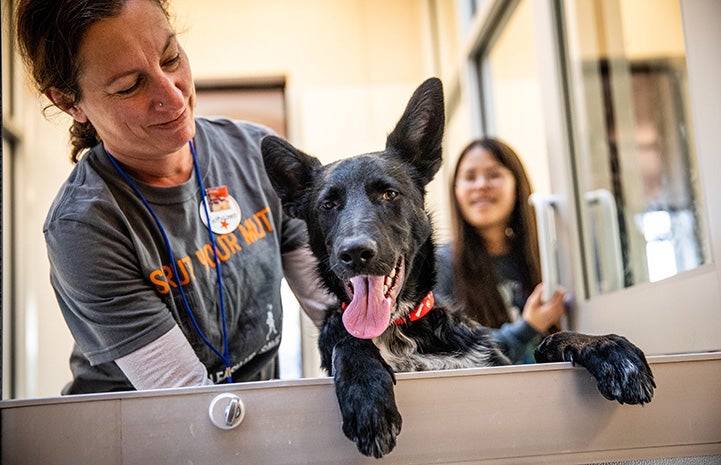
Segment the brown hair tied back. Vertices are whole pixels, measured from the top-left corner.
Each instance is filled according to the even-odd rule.
[[[119,15],[127,0],[19,0],[16,12],[16,32],[19,52],[36,87],[43,94],[53,87],[69,97],[64,102],[54,102],[57,107],[65,111],[81,100],[82,96],[78,81],[80,66],[78,55],[81,44],[89,28],[98,21]],[[71,161],[76,164],[83,151],[101,142],[91,122],[83,123],[74,120],[70,129],[71,153]],[[167,0],[147,0],[156,2],[168,18]]]

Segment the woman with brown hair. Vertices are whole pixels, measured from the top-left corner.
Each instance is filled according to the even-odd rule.
[[[285,277],[308,314],[319,322],[325,306],[336,301],[323,291],[313,272],[316,263],[308,248],[305,224],[286,216],[264,170],[259,141],[272,131],[257,124],[220,118],[195,117],[195,90],[189,61],[170,22],[166,0],[20,0],[17,10],[18,46],[36,86],[55,107],[71,116],[71,159],[75,166],[51,206],[44,227],[52,287],[76,344],[70,359],[74,379],[62,391],[67,394],[162,388],[269,379],[276,376],[276,359],[282,331],[281,280]]]
[[[464,312],[483,325],[495,329],[494,336],[501,348],[514,363],[533,362],[532,351],[543,335],[557,328],[564,311],[564,291],[559,289],[549,302],[541,302],[542,289],[535,216],[527,201],[533,189],[520,159],[510,147],[498,139],[484,138],[472,141],[462,152],[455,167],[451,188],[452,242],[438,249],[438,283],[435,292],[440,299]]]

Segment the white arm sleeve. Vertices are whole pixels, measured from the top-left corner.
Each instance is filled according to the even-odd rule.
[[[291,289],[305,312],[317,327],[321,326],[327,308],[338,305],[338,299],[324,288],[317,274],[317,260],[307,245],[298,249],[282,254],[282,261],[285,277]]]
[[[140,390],[191,386],[210,385],[214,384],[208,377],[207,369],[200,361],[179,327],[175,325],[170,331],[154,341],[130,354],[115,360],[117,364],[136,389]]]

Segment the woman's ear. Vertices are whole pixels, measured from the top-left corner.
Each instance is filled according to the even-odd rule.
[[[50,87],[45,93],[46,97],[57,107],[71,116],[80,123],[85,123],[89,120],[83,110],[73,103],[74,99],[68,94],[53,87]]]

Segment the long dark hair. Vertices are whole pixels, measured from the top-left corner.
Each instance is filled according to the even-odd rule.
[[[456,163],[450,187],[452,232],[453,236],[452,259],[457,302],[469,316],[487,327],[496,328],[510,321],[505,303],[498,289],[498,283],[492,259],[488,252],[485,242],[476,229],[464,219],[455,195],[455,189],[460,165],[464,158],[472,149],[481,148],[493,155],[503,166],[510,170],[516,181],[515,202],[509,226],[513,232],[510,249],[519,255],[526,271],[523,284],[525,294],[528,295],[541,280],[540,263],[535,215],[527,200],[532,192],[532,186],[521,161],[517,154],[505,142],[492,138],[481,138],[473,141],[464,148]]]
[[[71,100],[58,104],[60,110],[66,110],[81,100],[82,96],[78,80],[80,69],[78,54],[82,42],[89,28],[98,21],[118,16],[127,0],[21,0],[18,4],[16,12],[16,30],[19,52],[38,90],[44,94],[53,87],[69,96]],[[76,164],[83,150],[95,146],[100,140],[97,133],[91,122],[81,123],[74,120],[70,129],[71,153],[71,161]],[[156,3],[169,19],[167,0],[148,0]]]

